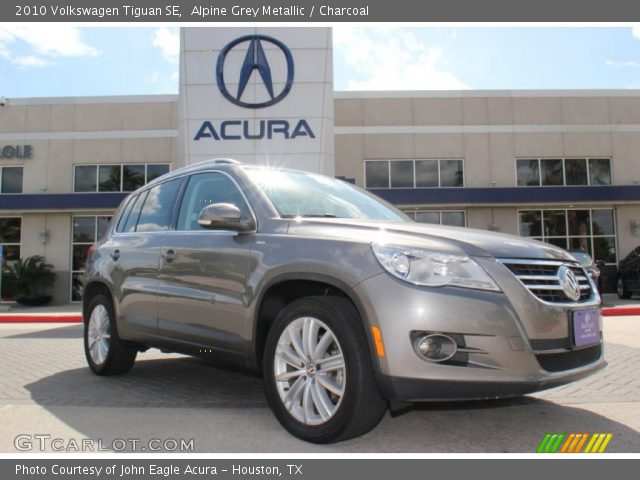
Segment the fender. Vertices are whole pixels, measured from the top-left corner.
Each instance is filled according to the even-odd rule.
[[[374,343],[371,332],[370,325],[366,316],[366,311],[360,299],[351,286],[341,280],[326,274],[306,271],[302,272],[291,271],[279,274],[270,279],[265,283],[260,286],[260,292],[255,298],[251,314],[251,336],[250,349],[248,353],[248,361],[251,366],[257,366],[260,360],[256,357],[257,337],[257,326],[259,310],[265,295],[269,291],[271,287],[279,283],[293,280],[321,282],[330,285],[343,292],[352,302],[361,320],[363,329],[366,335],[370,358],[373,367],[376,374],[380,371],[379,363],[372,347]]]

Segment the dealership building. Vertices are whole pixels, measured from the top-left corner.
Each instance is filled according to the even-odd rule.
[[[423,91],[337,92],[333,89],[331,28],[182,28],[181,35],[180,94],[115,97],[9,98],[0,105],[0,242],[5,266],[18,258],[42,254],[56,270],[55,304],[79,300],[86,251],[106,229],[109,219],[127,193],[170,170],[212,157],[233,157],[245,163],[274,165],[319,172],[349,180],[393,203],[419,221],[464,226],[531,237],[569,249],[585,250],[604,263],[604,289],[614,289],[617,262],[640,244],[640,90],[493,91]],[[3,300],[11,299],[11,281],[3,275]]]

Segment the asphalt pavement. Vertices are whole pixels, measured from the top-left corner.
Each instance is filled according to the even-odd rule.
[[[98,377],[90,373],[84,361],[80,324],[0,324],[0,358],[2,362],[0,377],[0,452],[87,451],[105,449],[143,452],[158,451],[217,452],[307,452],[328,453],[351,452],[533,452],[546,432],[599,432],[614,433],[606,452],[640,452],[640,376],[636,373],[640,362],[640,317],[610,317],[605,319],[605,355],[609,363],[606,369],[580,382],[534,395],[512,400],[422,404],[393,419],[388,413],[376,429],[363,437],[334,445],[318,446],[297,440],[281,428],[267,407],[260,378],[246,372],[230,371],[194,358],[152,350],[141,354],[130,374],[114,377]]]

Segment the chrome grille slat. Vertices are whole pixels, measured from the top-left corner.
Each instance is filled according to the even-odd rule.
[[[592,300],[593,295],[593,287],[585,271],[577,264],[565,261],[557,260],[505,259],[498,259],[499,263],[503,264],[531,293],[543,302],[554,304],[578,304]],[[558,271],[562,265],[568,268],[575,274],[580,291],[580,298],[575,301],[567,297],[562,287]]]
[[[556,276],[550,275],[520,275],[517,277],[521,280],[534,280],[538,281],[545,280],[553,281],[557,281],[560,279]]]

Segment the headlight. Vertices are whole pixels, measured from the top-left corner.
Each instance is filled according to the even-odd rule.
[[[439,253],[416,248],[372,243],[372,249],[380,264],[392,275],[402,280],[421,286],[437,287],[446,285],[483,290],[500,291],[498,286],[478,264],[469,257]]]

